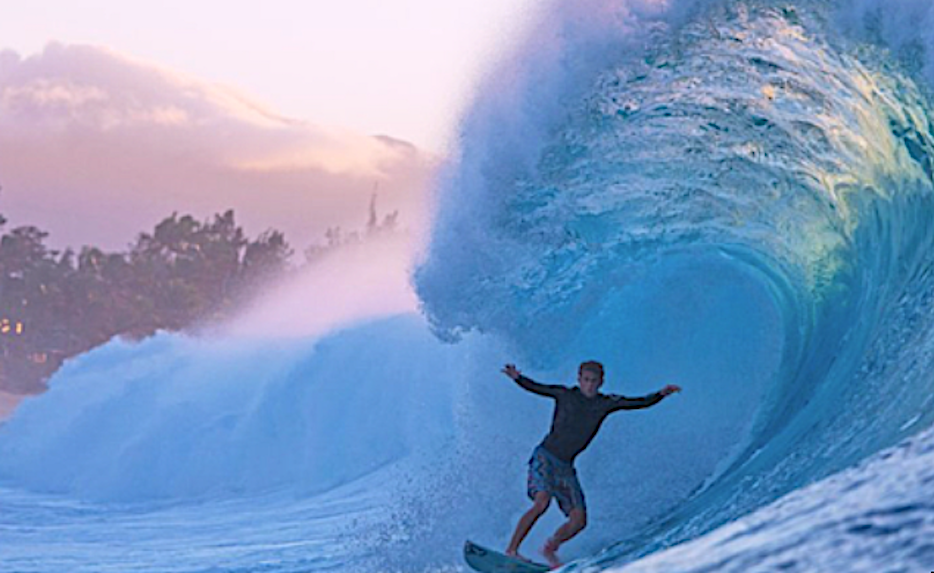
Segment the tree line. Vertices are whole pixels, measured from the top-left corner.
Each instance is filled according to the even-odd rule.
[[[6,231],[6,219],[0,214],[0,337],[0,389],[22,394],[42,392],[46,381],[67,358],[86,352],[118,335],[132,339],[143,339],[159,330],[178,331],[227,318],[266,285],[318,260],[344,245],[396,232],[397,211],[378,220],[374,195],[365,231],[345,234],[338,226],[327,230],[324,244],[313,245],[304,251],[304,264],[293,263],[294,252],[283,233],[271,229],[250,240],[236,221],[233,209],[201,221],[190,215],[173,214],[157,224],[151,232],[141,233],[125,252],[108,252],[93,246],[57,251],[45,245],[48,233],[34,226],[22,226]]]

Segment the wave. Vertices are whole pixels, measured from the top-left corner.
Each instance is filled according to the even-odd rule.
[[[636,53],[595,60],[595,74],[584,82],[549,65],[549,84],[524,76],[503,95],[492,89],[465,121],[462,158],[446,175],[439,200],[441,213],[429,256],[417,275],[419,293],[437,331],[448,337],[475,330],[506,336],[529,358],[545,365],[583,355],[602,355],[625,372],[634,358],[618,348],[651,336],[652,324],[674,321],[677,327],[654,340],[651,359],[677,365],[688,402],[694,393],[731,394],[759,381],[735,375],[724,365],[714,372],[731,380],[723,387],[712,386],[703,368],[719,353],[724,363],[758,353],[762,389],[749,430],[713,475],[673,512],[610,553],[613,559],[646,553],[704,532],[847,466],[929,424],[932,240],[934,141],[928,86],[917,82],[927,68],[924,42],[918,43],[900,62],[885,48],[853,40],[864,30],[846,18],[842,35],[838,14],[817,3],[719,2],[704,6],[670,3],[669,12],[633,38],[599,50],[603,57],[626,45]],[[742,343],[703,349],[673,345],[678,328],[709,333],[723,327],[747,337]],[[688,318],[682,299],[716,289],[736,306],[702,318]],[[865,1],[855,8],[882,39],[898,35],[898,18]],[[539,90],[570,83],[553,91],[560,113],[527,127]],[[750,311],[761,318],[756,324],[731,324],[754,289],[766,300]],[[648,323],[634,322],[632,303],[649,293],[656,296]],[[678,273],[678,290],[659,297],[657,276]],[[734,275],[729,285],[710,283],[725,272]],[[511,146],[527,152],[531,132],[534,152],[518,158]]]

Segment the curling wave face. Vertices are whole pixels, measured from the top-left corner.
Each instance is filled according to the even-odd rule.
[[[930,423],[931,311],[934,196],[934,134],[929,96],[881,49],[850,44],[828,21],[831,15],[817,3],[775,6],[758,2],[727,2],[697,12],[689,22],[650,25],[649,49],[602,67],[557,117],[543,119],[537,131],[527,129],[528,107],[543,86],[533,81],[509,89],[510,100],[522,106],[512,127],[502,105],[480,103],[465,123],[462,158],[446,177],[439,201],[441,212],[427,261],[417,275],[419,292],[437,331],[449,337],[473,329],[505,335],[531,357],[547,355],[546,364],[596,349],[613,355],[614,344],[581,334],[593,327],[620,341],[631,317],[622,301],[653,287],[653,278],[691,265],[678,279],[684,289],[710,289],[709,277],[732,272],[733,296],[747,298],[756,287],[768,295],[754,338],[779,333],[781,343],[719,349],[720,353],[759,351],[764,365],[775,362],[750,433],[714,479],[651,533],[662,545],[692,537],[867,456]],[[510,151],[503,137],[524,133],[545,133],[524,156]],[[737,318],[726,310],[702,323],[685,322],[682,327],[717,330]],[[633,544],[623,543],[612,555],[655,550],[642,534]],[[656,321],[684,312],[669,299],[654,307]],[[687,363],[696,356],[661,355],[662,359]]]

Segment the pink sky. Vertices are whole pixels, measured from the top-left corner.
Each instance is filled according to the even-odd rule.
[[[24,58],[11,50],[0,53],[0,210],[13,226],[32,224],[51,232],[50,242],[56,246],[92,244],[119,249],[174,211],[205,217],[232,207],[251,236],[271,227],[282,230],[299,250],[320,239],[327,226],[361,227],[366,220],[371,193],[377,191],[379,211],[399,210],[401,223],[418,227],[424,222],[424,199],[433,158],[402,142],[320,127],[282,116],[238,92],[100,47],[51,44],[42,53]]]
[[[234,86],[288,116],[308,120],[318,125],[338,126],[366,134],[388,134],[437,153],[442,152],[456,120],[483,70],[529,21],[529,12],[546,0],[359,0],[323,1],[265,0],[261,4],[237,0],[164,0],[157,2],[117,0],[33,0],[9,4],[0,17],[0,49],[10,48],[25,56],[41,52],[50,41],[71,45],[98,45],[163,65],[213,83]]]
[[[447,153],[459,116],[489,64],[520,35],[543,0],[452,0],[442,3],[419,0],[348,0],[341,2],[270,0],[264,3],[170,0],[154,4],[108,0],[35,0],[5,12],[0,23],[0,210],[11,226],[34,224],[52,233],[48,242],[57,247],[93,244],[118,250],[175,210],[204,218],[231,207],[251,236],[272,227],[283,231],[298,250],[321,238],[327,226],[358,228],[365,223],[371,194],[377,190],[379,211],[399,210],[402,225],[418,228],[426,224],[425,198],[433,165]]]

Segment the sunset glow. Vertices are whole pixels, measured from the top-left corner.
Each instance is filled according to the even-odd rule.
[[[528,24],[537,1],[433,3],[418,0],[291,3],[279,0],[262,4],[170,1],[160,4],[95,0],[79,5],[61,0],[38,0],[0,18],[0,211],[15,225],[36,225],[50,233],[49,242],[58,247],[92,244],[119,249],[159,219],[177,210],[203,218],[233,207],[249,233],[280,228],[298,249],[318,240],[328,226],[359,227],[374,192],[384,212],[400,211],[400,223],[409,229],[423,226],[426,214],[425,192],[435,164],[448,154],[460,112],[498,52]],[[101,204],[120,216],[105,225],[94,222]]]
[[[534,0],[432,3],[423,0],[323,2],[296,3],[278,0],[263,3],[168,0],[160,4],[103,0],[75,3],[62,0],[39,0],[19,6],[0,21],[1,48],[11,49],[25,57],[39,52],[50,42],[101,46],[244,92],[283,115],[325,125],[344,127],[366,134],[387,134],[436,152],[443,150],[457,111],[461,108],[485,63],[529,20],[529,11],[543,2]]]

